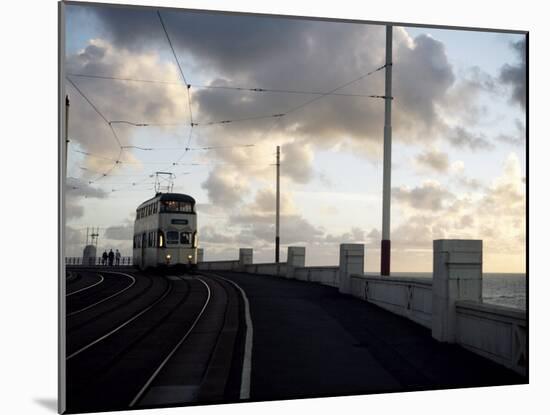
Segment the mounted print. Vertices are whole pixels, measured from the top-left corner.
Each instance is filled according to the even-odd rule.
[[[59,3],[60,298],[59,413],[78,413],[521,384],[528,383],[527,254],[527,92],[528,32],[508,30],[238,13],[67,1]]]

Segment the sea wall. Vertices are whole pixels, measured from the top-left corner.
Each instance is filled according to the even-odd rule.
[[[370,303],[415,322],[431,330],[433,338],[441,342],[455,343],[473,352],[509,368],[523,375],[527,374],[527,320],[525,311],[512,308],[486,304],[482,303],[482,240],[434,240],[433,245],[433,278],[401,277],[370,275],[364,273],[365,246],[361,244],[340,244],[339,266],[305,266],[305,247],[288,247],[287,263],[252,263],[252,249],[241,249],[238,261],[199,262],[199,269],[210,270],[232,270],[261,275],[268,275],[321,284],[337,288],[342,293]]]

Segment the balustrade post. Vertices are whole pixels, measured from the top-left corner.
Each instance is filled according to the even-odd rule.
[[[455,302],[459,300],[482,301],[482,240],[433,240],[433,274],[432,297],[432,337],[439,341],[454,343],[456,336],[456,317]]]

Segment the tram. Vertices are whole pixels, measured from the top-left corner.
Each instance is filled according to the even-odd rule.
[[[195,199],[188,195],[177,193],[157,193],[154,197],[140,204],[136,210],[136,217],[134,227],[133,250],[133,264],[141,269],[159,267],[179,267],[192,268],[196,267],[198,238],[197,231],[197,215],[195,209]]]

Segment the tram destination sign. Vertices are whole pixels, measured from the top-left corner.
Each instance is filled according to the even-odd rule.
[[[171,224],[180,225],[186,225],[188,224],[188,220],[186,219],[172,219],[171,222]]]

